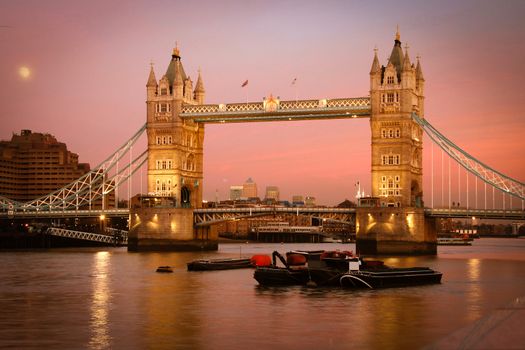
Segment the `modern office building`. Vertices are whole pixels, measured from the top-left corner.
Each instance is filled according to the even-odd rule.
[[[235,201],[240,200],[243,194],[243,186],[230,186],[230,198],[228,199]]]
[[[274,200],[275,202],[279,202],[280,198],[279,188],[276,186],[267,186],[266,189],[265,199],[268,200]]]
[[[16,201],[25,202],[51,193],[74,181],[91,170],[88,163],[79,163],[77,154],[68,151],[66,144],[58,141],[53,135],[42,133],[34,133],[30,130],[22,130],[20,134],[13,134],[11,141],[0,141],[0,195]]]
[[[306,196],[304,202],[305,206],[310,207],[315,207],[316,205],[316,198],[312,196]]]
[[[252,198],[256,198],[257,196],[257,184],[253,181],[251,177],[246,180],[246,181],[243,185],[243,193],[242,197],[247,199]]]

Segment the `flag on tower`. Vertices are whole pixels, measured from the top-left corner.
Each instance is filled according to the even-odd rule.
[[[241,86],[242,87],[244,87],[248,85],[248,80],[247,80],[243,82]]]

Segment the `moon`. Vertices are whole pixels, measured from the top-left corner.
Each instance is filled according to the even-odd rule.
[[[31,75],[31,70],[26,66],[21,66],[18,71],[19,74],[21,78],[25,80],[28,79]]]

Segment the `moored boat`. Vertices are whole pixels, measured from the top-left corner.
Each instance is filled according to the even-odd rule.
[[[350,271],[342,275],[339,280],[341,287],[358,288],[368,288],[373,289],[377,288],[398,287],[419,285],[428,284],[436,284],[441,282],[442,274],[427,267],[414,267],[410,268],[390,268],[383,270],[376,270],[378,271],[368,270]]]
[[[192,261],[187,263],[187,267],[188,271],[202,271],[219,270],[234,269],[245,268],[249,268],[253,267],[250,258],[232,258],[230,259],[201,259]]]
[[[349,257],[354,255],[350,252],[332,251],[328,252],[322,251],[296,251],[287,252],[286,259],[277,251],[272,252],[272,265],[264,267],[258,267],[254,273],[254,277],[260,285],[270,286],[283,285],[305,285],[311,280],[310,271],[313,269],[334,269],[338,271],[342,268],[346,271],[348,270],[348,263],[344,263]],[[281,263],[285,267],[277,266],[277,258]]]
[[[472,240],[470,239],[466,239],[457,237],[451,238],[447,238],[443,237],[445,238],[438,238],[437,240],[437,244],[440,245],[459,246],[468,246],[472,245]]]
[[[173,271],[172,267],[170,266],[159,266],[156,270],[156,272],[163,273],[172,273]]]

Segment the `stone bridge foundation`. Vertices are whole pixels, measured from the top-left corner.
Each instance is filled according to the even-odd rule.
[[[425,218],[423,208],[376,207],[374,208],[357,208],[356,217],[356,249],[359,254],[364,255],[433,255],[437,254],[437,242],[435,224],[435,219],[431,218]]]
[[[189,208],[134,208],[130,209],[130,228],[128,238],[128,251],[191,251],[214,250],[218,250],[218,235],[211,230],[195,230],[193,223],[193,209]]]

